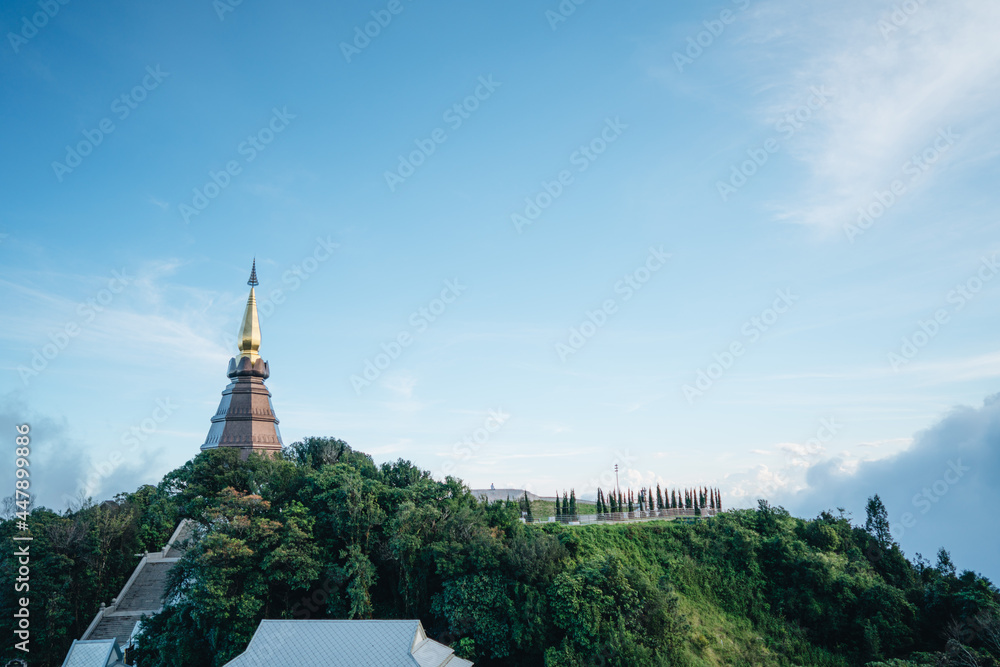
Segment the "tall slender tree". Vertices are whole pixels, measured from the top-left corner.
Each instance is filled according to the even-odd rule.
[[[664,501],[660,485],[657,483],[657,509],[660,510],[664,509]]]
[[[892,543],[890,528],[887,511],[878,494],[869,498],[866,507],[866,519],[865,530],[874,537],[882,548],[888,548]]]
[[[525,489],[522,503],[526,521],[531,522],[533,521],[533,516],[532,512],[531,503]]]
[[[557,521],[561,518],[562,514],[560,503],[560,499],[558,491],[555,496],[555,517]]]
[[[569,511],[570,519],[575,521],[578,519],[577,512],[577,507],[575,494],[575,490],[571,488],[569,499]]]

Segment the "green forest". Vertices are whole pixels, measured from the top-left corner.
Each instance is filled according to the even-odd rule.
[[[310,438],[287,447],[281,457],[240,459],[238,451],[222,448],[203,452],[153,486],[60,513],[39,507],[32,510],[32,665],[60,665],[72,640],[80,637],[102,602],[115,597],[145,550],[160,550],[181,518],[195,521],[199,534],[170,573],[168,601],[162,613],[146,620],[137,659],[141,667],[219,667],[241,652],[262,618],[420,618],[429,635],[480,665],[619,666],[675,665],[1000,666],[1000,591],[977,573],[956,570],[946,549],[938,552],[933,563],[917,555],[909,560],[891,538],[886,510],[873,490],[864,519],[854,520],[834,508],[806,521],[768,504],[694,520],[582,526],[523,523],[518,501],[487,503],[474,497],[460,480],[433,481],[429,473],[404,460],[376,465],[370,457],[335,439]],[[3,555],[3,616],[11,625],[15,563],[9,549]],[[16,527],[10,518],[0,525],[8,545]],[[20,658],[6,642],[3,659]]]

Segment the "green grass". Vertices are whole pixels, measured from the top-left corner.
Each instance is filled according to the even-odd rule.
[[[783,619],[765,614],[756,624],[730,599],[740,580],[731,578],[740,570],[720,572],[720,560],[711,556],[719,548],[712,530],[705,521],[697,525],[686,525],[676,521],[653,521],[646,523],[589,525],[571,529],[555,526],[543,529],[564,533],[571,554],[577,559],[584,560],[612,552],[653,580],[667,582],[677,596],[679,610],[690,626],[690,631],[677,664],[693,667],[745,666],[790,667],[797,665],[832,667],[847,667],[850,662],[810,643],[799,628]]]
[[[554,501],[536,500],[531,503],[533,516],[536,520],[555,515],[555,505]],[[592,515],[596,514],[596,504],[577,502],[577,515],[587,514]]]

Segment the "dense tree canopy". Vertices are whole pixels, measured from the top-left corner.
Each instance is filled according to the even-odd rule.
[[[167,476],[160,485],[120,496],[114,504],[88,506],[60,515],[40,508],[31,514],[37,559],[32,595],[37,596],[34,664],[59,665],[71,640],[81,634],[101,601],[113,597],[138,560],[134,553],[161,547],[180,517],[194,521],[198,533],[169,577],[169,596],[163,612],[147,620],[138,657],[143,667],[218,667],[242,651],[262,618],[420,618],[430,635],[481,665],[916,665],[998,665],[1000,629],[1000,592],[973,572],[957,572],[944,550],[933,567],[920,558],[911,564],[891,539],[881,502],[873,502],[864,528],[826,512],[807,522],[763,501],[756,510],[728,511],[713,518],[599,526],[527,525],[521,522],[524,498],[491,503],[475,499],[457,479],[440,482],[405,460],[379,465],[339,440],[311,438],[289,447],[282,457],[240,460],[236,450],[208,450]],[[9,537],[14,523],[6,520],[0,528]],[[3,596],[5,618],[13,602]]]

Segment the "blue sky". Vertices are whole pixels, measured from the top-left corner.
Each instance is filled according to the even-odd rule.
[[[806,516],[839,504],[858,514],[871,492],[891,496],[890,517],[923,509],[912,497],[949,470],[948,437],[919,448],[921,431],[954,424],[953,408],[977,411],[1000,389],[997,148],[1000,9],[989,0],[958,0],[952,4],[764,0],[700,3],[538,2],[522,6],[407,0],[330,5],[197,1],[170,5],[7,3],[0,12],[3,120],[0,221],[3,422],[33,424],[35,488],[42,503],[59,507],[82,489],[99,499],[159,478],[197,453],[219,400],[246,296],[250,260],[257,257],[263,355],[285,443],[310,435],[338,436],[380,460],[407,457],[439,476],[452,471],[473,486],[512,486],[545,494],[573,486],[582,496],[607,483],[616,462],[632,484],[717,484],[729,506],[766,496]],[[961,466],[971,467],[900,540],[908,553],[952,546],[958,564],[999,575],[983,541],[970,531],[975,510],[996,492],[997,444],[986,427]],[[392,359],[377,356],[402,334],[412,340]],[[385,365],[361,384],[367,363]],[[913,474],[891,476],[895,461]]]

